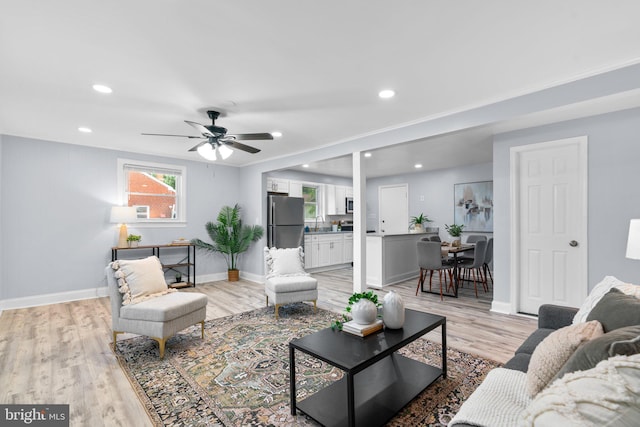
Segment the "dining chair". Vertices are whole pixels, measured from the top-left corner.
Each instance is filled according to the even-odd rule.
[[[484,273],[485,277],[485,281],[488,287],[487,274],[488,274],[492,284],[493,284],[493,280],[489,264],[491,263],[493,256],[493,238],[490,238],[487,243],[484,259],[483,268]]]
[[[473,278],[474,288],[476,297],[478,296],[477,291],[477,281],[481,282],[485,291],[488,292],[486,281],[482,273],[482,269],[484,265],[485,255],[487,244],[487,240],[480,240],[475,243],[474,252],[474,256],[472,260],[464,260],[458,263],[458,268],[464,271],[462,277],[464,277],[466,272]],[[478,280],[476,280],[476,272],[478,276]]]
[[[474,244],[479,241],[486,241],[487,237],[483,235],[469,235],[466,240],[466,244]],[[464,254],[458,258],[462,261],[466,261],[473,260],[475,256],[471,255],[464,255]]]
[[[419,289],[424,292],[424,282],[426,278],[427,272],[429,272],[429,292],[432,288],[432,279],[434,271],[438,271],[440,284],[440,297],[443,301],[442,275],[445,274],[445,286],[447,285],[446,274],[449,273],[449,287],[453,286],[452,266],[447,264],[443,263],[441,252],[441,245],[439,242],[425,241],[417,241],[417,254],[418,264],[420,268],[420,274],[416,290],[416,297]]]

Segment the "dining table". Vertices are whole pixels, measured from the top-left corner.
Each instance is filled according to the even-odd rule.
[[[452,266],[457,266],[459,261],[458,260],[458,254],[460,254],[469,251],[473,251],[476,247],[472,244],[466,244],[458,246],[451,246],[443,242],[441,248],[441,252],[443,256],[448,255],[452,255]],[[459,276],[458,268],[453,268],[453,275],[454,279],[453,282],[454,294],[446,293],[441,294],[445,296],[449,296],[453,297],[458,298],[458,290],[460,283],[461,279]],[[422,290],[422,292],[429,293],[440,294],[439,292],[430,291]]]

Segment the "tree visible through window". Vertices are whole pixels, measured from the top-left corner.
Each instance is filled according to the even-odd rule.
[[[119,159],[121,178],[121,184],[124,191],[123,200],[127,206],[137,207],[138,221],[163,222],[184,221],[184,178],[185,172],[184,168],[179,166],[163,165],[141,162],[126,161]]]
[[[317,204],[318,196],[318,188],[314,186],[309,186],[303,185],[302,190],[302,194],[304,201],[304,216],[305,220],[315,220],[316,216],[318,216],[318,202]]]

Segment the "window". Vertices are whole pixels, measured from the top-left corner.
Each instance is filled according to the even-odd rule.
[[[318,187],[314,186],[304,185],[303,183],[302,190],[302,194],[304,201],[304,220],[315,220],[319,213],[319,207],[318,203],[319,195]]]
[[[186,167],[122,159],[118,159],[118,183],[122,204],[136,208],[138,223],[183,223],[186,219],[185,205]]]

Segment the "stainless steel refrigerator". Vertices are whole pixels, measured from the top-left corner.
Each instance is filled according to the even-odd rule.
[[[268,247],[287,248],[295,248],[303,245],[304,239],[304,198],[292,197],[278,195],[268,195],[268,224],[267,229]]]

